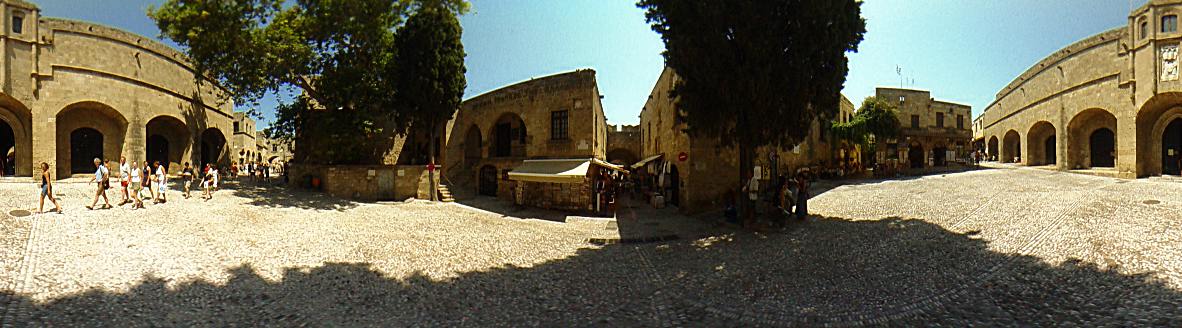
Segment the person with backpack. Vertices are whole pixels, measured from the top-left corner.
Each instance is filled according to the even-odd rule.
[[[87,209],[92,210],[97,206],[97,203],[100,197],[104,200],[104,208],[111,208],[106,192],[109,187],[109,178],[108,176],[109,172],[104,167],[100,158],[94,158],[93,162],[96,167],[96,171],[90,183],[96,183],[96,191],[92,205],[86,207]]]

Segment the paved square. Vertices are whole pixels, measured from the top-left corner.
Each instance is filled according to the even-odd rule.
[[[680,240],[661,243],[594,246],[585,241],[604,236],[612,225],[583,219],[566,223],[523,219],[451,205],[422,203],[360,204],[313,194],[247,186],[223,190],[212,202],[181,198],[173,191],[170,203],[132,212],[126,208],[86,211],[86,185],[58,185],[67,213],[14,217],[0,214],[0,312],[4,326],[295,326],[720,326],[1005,325],[1170,326],[1182,320],[1182,183],[1166,179],[1128,181],[1025,168],[976,171],[893,181],[865,181],[842,186],[816,196],[809,205],[818,216],[814,221],[794,224],[787,231],[759,234],[715,226],[707,236],[688,228]],[[29,209],[36,199],[34,184],[0,182],[0,210]],[[644,227],[637,218],[698,221],[638,206],[622,208],[618,223],[620,236]]]

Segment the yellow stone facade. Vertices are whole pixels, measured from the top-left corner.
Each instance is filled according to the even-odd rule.
[[[1178,50],[1182,34],[1177,27],[1177,21],[1182,12],[1182,0],[1152,0],[1130,12],[1125,25],[1092,36],[1067,46],[1036,63],[998,92],[981,117],[982,135],[988,154],[1004,162],[1016,162],[1028,165],[1050,165],[1062,170],[1094,168],[1099,172],[1109,172],[1115,176],[1129,178],[1178,173],[1182,151],[1182,83],[1179,79]]]
[[[198,83],[191,65],[181,53],[147,37],[96,24],[41,16],[38,7],[24,1],[0,0],[0,94],[0,147],[12,149],[15,175],[32,176],[36,163],[47,162],[58,179],[72,173],[93,172],[92,157],[104,157],[116,163],[121,155],[133,160],[163,160],[175,166],[183,162],[229,164],[227,143],[233,117],[233,104],[225,100],[224,91],[209,83]]]

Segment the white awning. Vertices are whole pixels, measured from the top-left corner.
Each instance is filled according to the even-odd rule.
[[[661,154],[657,154],[644,159],[636,163],[631,166],[632,169],[636,169],[642,167],[650,162],[660,158],[664,155]]]
[[[560,159],[558,160],[526,160],[520,165],[508,173],[509,180],[522,181],[561,183],[580,183],[584,181],[592,160],[584,159]]]

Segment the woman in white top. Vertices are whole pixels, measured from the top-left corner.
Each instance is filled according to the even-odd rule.
[[[164,166],[158,161],[154,163],[156,167],[155,175],[159,200],[158,201],[159,203],[163,203],[167,201],[165,193],[167,189],[167,172]]]
[[[138,166],[132,166],[130,170],[130,181],[129,186],[131,189],[130,195],[134,202],[132,209],[140,208],[144,208],[142,200],[140,197],[140,193],[142,189],[143,174],[142,169]]]

